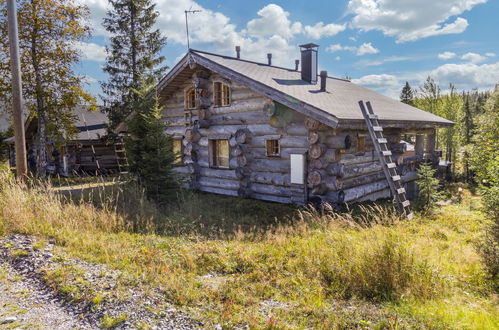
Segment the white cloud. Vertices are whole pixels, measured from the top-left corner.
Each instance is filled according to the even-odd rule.
[[[456,53],[447,51],[444,52],[439,54],[438,53],[438,58],[442,60],[448,60],[456,57]]]
[[[485,56],[490,57],[495,57],[496,55],[496,54],[491,52],[487,52],[486,54],[485,52]]]
[[[341,60],[341,57],[340,56],[336,56],[335,59],[337,61]]]
[[[367,75],[357,79],[352,79],[352,82],[363,86],[376,89],[397,86],[400,84],[399,80],[396,76],[387,74],[381,74],[379,75],[375,74]]]
[[[106,57],[106,51],[105,47],[99,45],[94,43],[78,42],[75,44],[75,48],[79,51],[81,56],[83,60],[87,60],[101,62],[105,61]]]
[[[323,37],[328,37],[333,36],[345,30],[347,25],[330,24],[324,25],[324,22],[319,22],[312,26],[305,26],[304,31],[306,36],[311,38],[317,40]]]
[[[373,47],[371,43],[364,43],[358,47],[356,54],[357,56],[361,56],[365,54],[374,54],[379,53],[379,49],[377,49],[374,47]]]
[[[417,57],[401,56],[391,56],[382,59],[370,60],[362,60],[357,62],[356,65],[365,66],[365,67],[382,65],[386,63],[397,62],[408,61],[412,61],[417,59]]]
[[[284,11],[283,7],[273,4],[268,4],[256,13],[261,17],[250,20],[247,24],[247,31],[250,36],[257,37],[263,37],[277,35],[287,39],[302,31],[302,24],[299,22],[292,23],[288,18],[289,12]]]
[[[476,53],[468,52],[461,57],[461,59],[466,60],[472,63],[478,63],[482,62],[486,60],[486,57]]]
[[[445,86],[451,83],[455,85],[457,88],[470,90],[474,88],[485,89],[489,89],[499,82],[499,62],[491,64],[486,64],[478,65],[473,63],[453,64],[445,64],[431,71],[430,74],[441,86]]]
[[[358,47],[354,46],[344,46],[340,44],[334,44],[327,47],[326,50],[332,53],[340,51],[348,51],[355,52],[357,56],[361,56],[367,54],[374,54],[379,53],[379,49],[375,48],[371,43],[364,43]]]
[[[351,22],[352,27],[366,31],[375,30],[381,30],[385,35],[396,37],[398,42],[414,41],[419,39],[437,35],[462,33],[467,28],[468,24],[467,20],[461,17],[452,18],[472,9],[476,5],[487,2],[487,0],[448,0],[444,1],[426,0],[413,1],[411,0],[349,0],[348,9],[354,16]]]
[[[83,77],[82,75],[82,82],[88,84],[97,83],[97,80],[95,78],[88,75],[84,75]]]

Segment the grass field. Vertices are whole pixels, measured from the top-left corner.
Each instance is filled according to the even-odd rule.
[[[141,287],[158,289],[164,297],[207,325],[221,324],[225,328],[246,325],[255,328],[359,328],[498,329],[498,299],[492,290],[475,247],[487,221],[481,212],[479,198],[468,193],[461,203],[443,206],[431,217],[418,216],[412,221],[400,221],[391,209],[373,205],[340,214],[271,203],[190,192],[181,192],[166,210],[159,210],[145,200],[140,189],[133,184],[119,183],[76,193],[57,194],[51,187],[37,186],[29,188],[4,177],[0,179],[0,235],[23,233],[36,235],[42,244],[47,239],[55,240],[62,255],[108,265],[122,271],[119,288]],[[54,274],[46,274],[55,287],[64,288],[65,278],[75,277],[69,268]],[[90,303],[103,295],[90,289],[78,299],[86,299]]]

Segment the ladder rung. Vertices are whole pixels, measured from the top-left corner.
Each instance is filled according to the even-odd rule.
[[[392,176],[392,180],[395,181],[399,181],[401,179],[399,175],[394,175],[396,176]]]
[[[405,188],[399,188],[398,190],[397,188],[397,193],[400,194],[402,194],[406,192]]]
[[[386,138],[378,138],[378,143],[387,143],[387,142]]]
[[[391,156],[392,154],[390,150],[386,150],[388,151],[382,151],[383,156]]]
[[[411,220],[414,218],[414,214],[412,212],[408,214],[407,217],[410,221]]]
[[[378,132],[382,132],[383,130],[384,129],[380,126],[373,126],[373,131]]]
[[[410,204],[411,203],[407,200],[406,200],[402,202],[402,206],[404,207],[408,207]]]
[[[391,169],[392,168],[396,168],[397,165],[394,163],[387,163],[386,166],[387,164],[387,168]]]
[[[378,116],[375,114],[368,114],[369,119],[378,119]]]

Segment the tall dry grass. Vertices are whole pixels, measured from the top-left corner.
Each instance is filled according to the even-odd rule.
[[[169,208],[160,210],[146,200],[141,189],[132,183],[101,184],[91,189],[61,193],[49,185],[36,183],[24,184],[4,175],[0,179],[0,234],[16,232],[54,238],[69,254],[95,262],[104,262],[112,267],[121,269],[130,281],[128,285],[150,285],[160,288],[167,298],[177,304],[186,306],[212,321],[230,327],[247,323],[258,328],[267,325],[267,319],[259,312],[262,301],[277,300],[293,304],[293,309],[280,312],[289,324],[299,327],[317,327],[337,319],[339,311],[331,312],[336,299],[399,304],[407,300],[429,302],[450,296],[460,284],[450,279],[479,272],[479,265],[468,247],[464,251],[472,257],[461,260],[464,265],[454,266],[453,260],[470,239],[461,233],[476,229],[475,219],[456,225],[456,218],[441,220],[442,226],[432,222],[401,222],[393,209],[379,206],[369,206],[343,213],[337,213],[327,209],[319,211],[312,208],[299,209],[255,201],[247,201],[203,194],[181,193]],[[214,287],[206,285],[203,278],[208,273],[220,279],[220,284]],[[429,233],[437,233],[439,238],[429,241]],[[356,321],[349,322],[347,317],[346,327],[354,326]]]

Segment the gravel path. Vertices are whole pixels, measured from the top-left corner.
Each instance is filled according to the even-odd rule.
[[[91,329],[92,327],[86,320],[68,311],[53,295],[51,291],[39,286],[39,283],[19,273],[8,263],[3,263],[0,267],[0,328],[22,328],[31,329],[35,328],[50,329]]]
[[[14,235],[6,238],[0,237],[0,328],[83,329],[96,329],[104,326],[122,329],[144,328],[149,329],[195,329],[203,326],[166,301],[161,293],[153,288],[142,289],[137,287],[123,289],[119,283],[121,273],[104,265],[90,263],[62,255],[55,255],[53,242],[40,243],[33,237],[22,235]],[[57,287],[57,279],[63,273],[61,287]],[[74,300],[74,291],[82,297]],[[94,297],[99,297],[99,303],[95,304]],[[47,276],[51,276],[51,282],[47,281]]]

